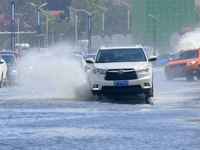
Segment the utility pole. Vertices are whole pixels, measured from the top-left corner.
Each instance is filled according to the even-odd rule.
[[[128,26],[127,24],[127,30],[130,31],[130,14],[131,4],[123,2],[122,0],[121,3],[127,7],[127,22]]]
[[[88,53],[91,53],[91,41],[92,27],[92,15],[91,17],[92,13],[96,12],[96,10],[92,12],[91,13],[83,9],[82,9],[79,11],[85,12],[88,16]]]
[[[98,5],[96,4],[93,5],[97,6],[100,10],[101,8],[102,14],[102,32],[106,31],[105,30],[105,15],[106,11],[110,10],[106,8]]]
[[[15,51],[15,4],[13,0],[11,3],[11,51]]]
[[[43,3],[43,4],[39,6],[33,3],[30,3],[31,5],[37,8],[37,49],[40,50],[41,42],[41,38],[40,40],[41,36],[40,33],[41,35],[40,31],[41,19],[40,21],[41,12],[41,8],[48,4],[49,3]]]
[[[153,55],[156,56],[157,46],[157,35],[156,37],[157,31],[157,22],[156,17],[151,14],[148,14],[148,16],[150,16],[153,20]]]

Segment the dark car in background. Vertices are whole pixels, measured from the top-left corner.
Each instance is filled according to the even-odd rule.
[[[88,54],[84,54],[83,57],[85,61],[87,58],[91,58],[95,59],[96,53],[90,53]]]
[[[160,54],[157,58],[157,62],[156,60],[155,66],[165,66],[170,60],[171,59],[172,59],[175,54],[173,53],[164,53]]]
[[[7,54],[14,55],[15,59],[18,60],[20,59],[20,55],[19,55],[18,51],[5,50],[1,50],[0,52],[0,56],[2,54]]]

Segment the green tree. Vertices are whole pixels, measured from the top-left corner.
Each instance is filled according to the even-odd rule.
[[[74,8],[79,10],[83,9],[91,13],[92,11],[92,35],[102,35],[109,34],[107,35],[114,34],[125,34],[128,32],[127,29],[128,24],[127,17],[127,7],[120,3],[116,3],[116,1],[112,0],[72,0],[71,5]],[[87,14],[82,12],[79,12],[79,18],[78,29],[79,37],[81,37],[81,32],[87,31]],[[102,11],[104,10],[99,8],[105,8],[105,19],[104,26],[105,31],[103,33],[102,30]],[[97,7],[97,5],[99,6],[101,7]]]
[[[15,6],[16,19],[15,26],[16,24],[16,29],[14,30],[17,30],[18,26],[18,22],[20,19],[19,26],[19,30],[22,31],[35,31],[36,29],[36,20],[37,16],[36,13],[36,8],[35,8],[29,3],[33,3],[39,6],[47,1],[45,0],[14,0]],[[4,18],[0,23],[0,31],[10,31],[10,24],[11,6],[11,1],[0,0],[0,16]],[[33,35],[20,35],[23,42],[27,42],[32,44],[33,46],[36,42],[35,37],[35,35],[31,34]],[[4,47],[9,48],[10,44],[10,35],[5,35],[0,37],[0,42],[5,42]]]

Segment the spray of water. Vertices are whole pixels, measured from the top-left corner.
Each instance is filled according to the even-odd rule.
[[[24,54],[21,58],[20,64],[18,65],[19,75],[19,80],[18,78],[20,84],[18,88],[21,92],[21,96],[26,96],[31,98],[35,97],[36,98],[57,98],[76,99],[81,100],[88,99],[91,95],[85,72],[79,62],[75,57],[73,53],[75,49],[67,47],[66,45],[59,45],[49,49],[48,52],[44,51],[43,52],[31,51]]]
[[[200,47],[200,41],[199,43],[200,35],[200,28],[196,28],[195,30],[194,28],[194,31],[186,33],[181,37],[179,42],[178,45],[178,49],[177,49],[178,51],[184,49],[192,48],[196,48]]]

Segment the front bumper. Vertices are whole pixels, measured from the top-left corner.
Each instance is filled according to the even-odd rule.
[[[152,88],[153,87],[152,82],[152,74],[150,73],[142,77],[136,78],[138,79],[128,80],[121,80],[122,82],[125,81],[129,83],[126,85],[117,85],[114,83],[118,80],[113,80],[111,81],[105,80],[105,75],[92,75],[92,78],[90,78],[90,84],[91,90],[93,94],[98,94],[115,95],[136,95],[144,93],[148,93]]]
[[[197,76],[198,72],[198,70],[196,69],[189,69],[181,68],[178,68],[174,69],[165,69],[165,73],[167,77],[179,78],[180,77],[187,77],[188,75]]]

